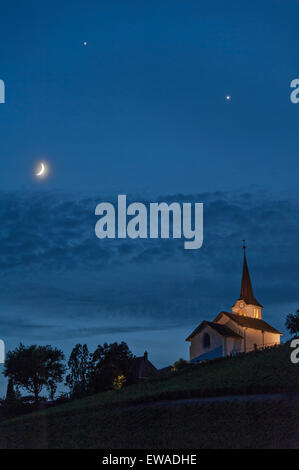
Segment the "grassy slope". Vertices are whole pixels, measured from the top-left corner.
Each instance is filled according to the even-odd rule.
[[[161,399],[236,393],[272,392],[290,390],[299,390],[299,365],[290,364],[290,347],[286,345],[277,349],[253,353],[190,368],[187,372],[171,376],[167,379],[129,387],[123,390],[103,393],[41,412],[0,423],[0,447],[40,447],[122,448],[158,447],[163,448],[246,447],[294,447],[298,441],[299,406],[297,401],[292,402],[280,401],[260,403],[233,403],[194,404],[147,407],[141,405],[130,408],[115,406]]]

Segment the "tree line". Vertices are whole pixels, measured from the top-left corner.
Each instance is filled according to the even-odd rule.
[[[73,399],[100,392],[113,389],[119,389],[127,385],[133,384],[137,379],[134,373],[133,366],[134,356],[125,342],[98,345],[94,352],[89,352],[87,345],[77,344],[73,349],[68,359],[67,368],[65,364],[65,357],[62,351],[49,345],[43,346],[32,345],[27,347],[21,343],[16,349],[7,353],[4,368],[4,376],[8,378],[8,383],[5,403],[13,407],[21,398],[20,390],[26,390],[34,400],[35,405],[39,403],[41,391],[47,390],[50,400],[54,400],[58,384],[63,382],[64,378],[69,391],[67,394],[62,394],[62,398]],[[287,315],[285,325],[292,336],[299,336],[299,308],[295,313]],[[187,362],[181,359],[175,363],[173,370],[176,371],[186,366]]]
[[[4,376],[8,378],[6,401],[10,403],[19,399],[21,390],[26,390],[34,400],[36,405],[41,399],[41,392],[47,390],[49,399],[53,401],[59,383],[62,383],[65,376],[65,385],[69,390],[67,397],[71,399],[78,398],[91,394],[112,389],[118,389],[131,384],[136,380],[133,373],[133,364],[134,356],[125,342],[116,343],[98,345],[94,352],[90,353],[86,344],[77,344],[70,353],[66,369],[65,362],[65,357],[62,351],[49,345],[43,346],[32,345],[27,347],[21,343],[17,348],[7,353],[4,368]]]

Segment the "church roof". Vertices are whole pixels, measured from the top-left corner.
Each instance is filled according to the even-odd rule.
[[[225,315],[242,327],[245,327],[258,330],[265,331],[272,333],[281,334],[279,335],[283,334],[277,330],[263,320],[250,317],[231,313],[223,311],[215,318],[214,322],[216,322],[220,319],[222,315]]]
[[[243,268],[241,285],[241,289],[240,296],[238,300],[243,300],[248,304],[254,305],[262,307],[262,305],[255,299],[252,286],[248,268],[245,250],[245,245],[244,248],[244,257]]]
[[[186,339],[186,341],[189,341],[201,331],[205,326],[209,326],[219,333],[220,335],[228,337],[242,338],[243,337],[236,333],[228,327],[228,326],[213,322],[205,321],[203,321]]]

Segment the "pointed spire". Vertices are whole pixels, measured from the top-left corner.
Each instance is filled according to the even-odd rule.
[[[246,254],[246,249],[245,240],[243,240],[244,259],[243,264],[243,268],[241,286],[240,299],[244,300],[247,304],[248,304],[260,306],[262,305],[256,300],[254,296],[250,277],[247,263]]]

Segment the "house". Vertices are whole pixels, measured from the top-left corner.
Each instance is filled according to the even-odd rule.
[[[240,296],[232,307],[232,312],[221,311],[213,321],[203,321],[188,337],[186,341],[190,342],[190,361],[193,362],[201,361],[243,352],[248,352],[257,348],[259,349],[280,344],[280,339],[281,333],[262,319],[263,311],[263,306],[258,302],[254,296],[246,258],[246,247],[243,246],[244,252],[243,271],[242,276]]]
[[[145,381],[150,379],[158,375],[158,371],[154,365],[148,360],[148,354],[146,351],[143,356],[134,358],[132,364],[131,372],[135,380],[140,381]]]

